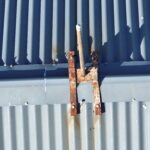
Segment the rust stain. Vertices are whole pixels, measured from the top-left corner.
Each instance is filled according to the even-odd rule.
[[[93,81],[91,80],[95,79],[97,70],[97,69],[92,67],[91,69],[90,67],[90,69],[85,72],[87,72],[85,76],[82,76],[81,70],[79,69],[77,69],[77,79],[78,83],[83,82]]]
[[[91,55],[91,57],[92,65],[96,68],[98,68],[99,58],[99,56],[98,51],[92,51],[90,55]]]
[[[95,111],[96,115],[101,115],[101,108],[100,104],[96,104],[95,107]]]
[[[81,136],[81,130],[80,119],[80,115],[78,114],[74,116],[73,116],[69,113],[68,121],[69,131],[68,129],[69,133],[68,131],[69,137],[69,142],[70,140],[69,145],[69,150],[73,149],[72,140],[75,140],[77,145],[76,146],[77,149],[81,149],[81,143],[82,143],[81,139],[82,141]]]
[[[96,129],[98,124],[99,125],[100,125],[100,121],[101,117],[100,115],[96,115],[94,112],[93,119],[93,128]]]
[[[69,113],[70,111],[70,106],[68,107],[69,109],[68,114],[68,120],[69,132],[70,130],[69,134],[72,134],[73,130],[78,131],[79,132],[81,127],[80,124],[80,114],[78,114],[74,116],[73,115]]]
[[[93,91],[94,99],[95,107],[95,111],[96,115],[101,115],[101,105],[100,92],[99,84],[97,80],[94,80],[93,83]]]
[[[101,119],[100,115],[95,115],[94,118],[94,125],[96,125],[98,121],[99,124],[100,119]],[[94,127],[95,127],[96,126],[94,126]]]
[[[80,128],[80,119],[79,114],[75,115],[76,116],[69,115],[69,119],[68,122],[69,126],[71,129],[75,126],[78,131]]]

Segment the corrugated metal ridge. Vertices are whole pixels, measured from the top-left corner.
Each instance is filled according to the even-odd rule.
[[[4,107],[0,107],[0,149],[3,150],[149,150],[150,148],[149,140],[150,132],[150,102],[140,102],[132,101],[134,102],[127,103],[123,102],[119,103],[105,103],[105,113],[100,116],[95,116],[93,112],[92,105],[83,103],[81,106],[81,114],[76,116],[77,117],[70,116],[69,109],[70,105],[62,105],[58,104],[52,105],[41,105],[37,106],[33,105],[26,106]]]
[[[55,62],[63,63],[66,62],[65,53],[70,49],[76,49],[76,41],[75,24],[81,24],[83,31],[83,44],[86,62],[89,62],[89,50],[95,50],[100,51],[101,62],[105,62],[109,63],[113,62],[134,61],[150,61],[150,27],[149,29],[150,19],[149,15],[150,13],[150,4],[149,0],[107,0],[59,0],[0,0],[0,66],[7,65],[18,64],[22,65],[39,64],[47,64]]]

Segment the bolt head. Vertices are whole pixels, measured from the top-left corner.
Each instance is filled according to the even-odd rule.
[[[96,104],[96,108],[99,108],[99,104]]]
[[[75,106],[73,105],[70,107],[73,109],[75,109]]]

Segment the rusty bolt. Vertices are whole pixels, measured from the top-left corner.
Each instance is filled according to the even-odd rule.
[[[75,109],[75,105],[72,105],[71,108],[74,109]]]
[[[96,104],[95,107],[95,113],[96,115],[100,115],[101,113],[101,109],[100,104]]]
[[[71,106],[71,115],[74,116],[78,113],[77,112],[76,106],[77,105],[73,104]]]
[[[96,104],[96,108],[99,108],[99,104]]]

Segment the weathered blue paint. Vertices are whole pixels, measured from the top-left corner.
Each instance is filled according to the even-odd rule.
[[[83,31],[83,44],[86,62],[89,62],[90,50],[96,50],[100,52],[101,63],[108,63],[130,61],[150,61],[150,30],[149,26],[150,22],[149,16],[150,10],[149,11],[150,2],[147,0],[105,0],[70,0],[63,1],[61,0],[25,0],[27,1],[19,0],[0,0],[0,61],[1,66],[6,65],[14,65],[19,64],[19,65],[42,64],[50,64],[54,61],[60,63],[65,63],[67,60],[65,56],[67,51],[70,49],[76,50],[76,41],[75,24],[81,24]]]

